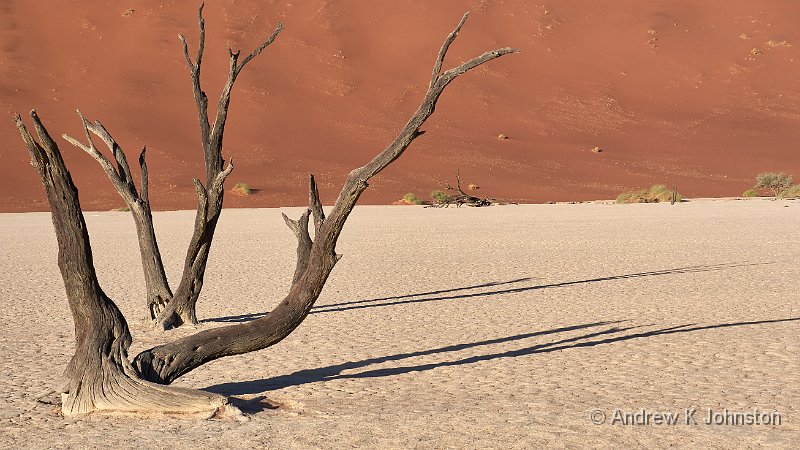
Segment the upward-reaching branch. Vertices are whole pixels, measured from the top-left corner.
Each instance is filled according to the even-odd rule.
[[[507,54],[519,52],[519,50],[507,47],[486,52],[442,73],[441,68],[448,49],[465,23],[468,16],[466,13],[454,30],[446,39],[437,57],[434,67],[434,76],[420,106],[407,123],[393,142],[364,166],[354,170],[350,173],[342,190],[331,212],[327,221],[329,225],[324,231],[330,234],[329,240],[334,246],[343,225],[356,203],[361,194],[368,186],[368,180],[379,173],[400,156],[413,141],[424,132],[419,129],[433,113],[437,102],[444,89],[457,77],[487,62]],[[329,247],[328,252],[334,253],[334,249]]]
[[[139,163],[141,170],[141,193],[137,192],[133,177],[124,152],[104,126],[98,121],[91,123],[78,110],[87,143],[85,144],[65,134],[62,136],[66,141],[86,152],[96,160],[101,166],[119,195],[123,198],[130,211],[136,226],[140,252],[145,279],[146,291],[147,319],[154,320],[159,316],[173,295],[167,280],[153,225],[151,208],[149,200],[148,173],[144,148],[139,157]],[[112,153],[117,163],[117,168],[96,148],[91,137],[93,135],[100,137]]]
[[[319,233],[321,226],[325,219],[325,214],[320,199],[317,185],[313,173],[309,180],[309,204],[314,216],[315,233]]]
[[[66,383],[62,397],[62,411],[64,415],[88,413],[98,411],[130,413],[184,413],[208,415],[219,411],[228,401],[222,396],[187,389],[159,386],[142,380],[130,364],[127,353],[131,337],[126,321],[118,308],[101,289],[94,269],[90,244],[76,189],[62,158],[59,148],[50,136],[36,113],[32,110],[31,115],[40,142],[33,138],[17,114],[15,121],[42,181],[50,204],[59,253],[58,261],[75,326],[76,350],[65,372]]]
[[[204,2],[199,8],[198,16],[199,26],[199,41],[197,55],[193,63],[188,48],[187,41],[183,35],[179,33],[179,38],[182,44],[185,58],[190,71],[193,89],[193,93],[198,107],[198,117],[200,125],[201,139],[205,151],[208,140],[209,142],[210,128],[207,111],[208,105],[208,99],[200,84],[200,74],[205,38],[205,24],[203,16]]]
[[[450,46],[456,39],[461,29],[464,25],[470,13],[466,12],[454,30],[447,36],[437,56],[434,66],[430,87],[432,87],[437,81],[441,73],[441,70],[445,56]]]
[[[101,166],[119,194],[130,208],[139,198],[133,178],[124,153],[113,138],[99,121],[92,123],[85,118],[82,113],[78,110],[87,143],[85,144],[66,134],[61,135],[69,143],[83,150],[95,159]],[[117,163],[117,169],[110,162],[95,146],[91,137],[92,133],[101,138],[112,153]]]
[[[146,161],[146,145],[142,150],[139,157],[139,161],[141,176],[141,194],[140,196],[143,202],[149,204],[149,175],[147,166]]]
[[[266,316],[247,323],[208,330],[144,351],[136,357],[134,364],[143,378],[160,383],[170,383],[180,376],[207,362],[223,357],[259,350],[275,344],[292,332],[304,319],[320,294],[328,276],[340,257],[335,252],[336,243],[347,218],[368,184],[369,179],[381,171],[400,156],[415,138],[422,134],[420,128],[435,110],[436,103],[446,86],[458,76],[488,61],[518,51],[511,48],[502,48],[485,53],[443,73],[441,68],[448,49],[466,20],[466,14],[456,28],[447,38],[435,62],[433,78],[419,108],[411,117],[394,141],[364,166],[354,170],[349,174],[336,202],[329,215],[324,217],[315,180],[311,177],[309,185],[309,207],[297,222],[284,216],[286,223],[298,238],[297,264],[288,296]],[[311,241],[308,230],[309,214],[314,214],[315,236]]]
[[[284,27],[280,22],[266,40],[239,62],[240,52],[229,51],[229,67],[226,82],[221,92],[213,124],[209,123],[208,106],[208,99],[201,86],[201,64],[203,55],[205,38],[205,25],[202,4],[198,14],[200,31],[197,57],[192,61],[185,38],[180,35],[184,53],[190,72],[194,95],[197,106],[205,166],[205,186],[201,183],[196,183],[198,195],[198,205],[194,232],[187,251],[181,280],[173,298],[157,319],[157,324],[165,329],[186,323],[197,324],[196,304],[202,288],[205,269],[218,219],[221,213],[224,194],[224,182],[234,166],[229,162],[226,169],[222,155],[223,138],[233,87],[239,74],[250,61],[263,52],[266,47],[273,43]]]
[[[193,60],[185,36],[179,35],[185,60],[189,69],[194,98],[196,102],[206,172],[205,185],[196,180],[198,203],[194,230],[186,255],[182,277],[174,296],[165,275],[154,232],[149,201],[148,174],[144,149],[139,158],[141,173],[141,195],[137,192],[125,154],[100,122],[89,123],[79,112],[87,140],[86,145],[64,134],[67,141],[84,150],[100,163],[119,195],[125,200],[136,222],[148,291],[148,316],[159,326],[167,328],[187,323],[197,324],[195,308],[203,283],[205,269],[217,222],[221,213],[224,194],[224,182],[234,167],[229,161],[226,169],[222,155],[223,136],[229,109],[232,89],[237,78],[246,65],[273,43],[284,27],[279,23],[267,39],[239,62],[239,52],[229,51],[229,66],[227,80],[221,92],[214,122],[210,123],[208,111],[208,98],[201,85],[201,70],[205,44],[205,22],[203,16],[204,4],[198,9],[199,36],[197,53]],[[99,136],[110,149],[117,163],[117,169],[97,150],[92,141],[91,134]]]
[[[234,52],[229,49],[229,66],[228,77],[220,95],[216,116],[212,125],[208,112],[208,98],[201,85],[201,64],[204,50],[205,34],[205,22],[203,16],[204,3],[200,5],[198,14],[199,26],[199,41],[197,55],[193,63],[187,42],[183,35],[179,33],[179,38],[182,44],[184,54],[190,73],[193,88],[193,92],[197,105],[202,142],[206,164],[206,184],[210,183],[222,169],[223,163],[221,152],[222,140],[230,102],[230,98],[233,86],[238,76],[245,66],[268,46],[274,42],[278,35],[283,29],[282,23],[278,23],[274,30],[267,39],[250,53],[240,62],[238,60],[240,55],[239,51]]]

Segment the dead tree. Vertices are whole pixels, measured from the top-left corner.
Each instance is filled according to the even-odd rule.
[[[264,349],[284,339],[304,320],[319,295],[330,273],[341,256],[335,253],[338,238],[349,215],[371,179],[399,157],[414,140],[423,133],[420,128],[431,115],[442,92],[454,79],[486,62],[517,51],[509,47],[487,52],[446,71],[441,68],[447,52],[467,19],[466,13],[455,29],[446,39],[436,59],[430,84],[420,106],[393,141],[367,164],[350,172],[334,205],[327,216],[323,211],[314,177],[309,178],[309,207],[298,220],[284,219],[297,238],[297,260],[292,283],[284,300],[264,317],[245,323],[207,330],[143,351],[130,362],[127,353],[131,338],[125,319],[114,303],[101,289],[94,270],[90,245],[76,189],[66,168],[57,145],[50,136],[34,110],[31,114],[38,141],[29,132],[18,115],[15,121],[44,185],[50,205],[59,249],[58,260],[76,330],[76,352],[65,371],[66,382],[62,395],[62,410],[65,415],[96,412],[141,412],[217,414],[224,408],[233,409],[224,397],[199,391],[164,386],[184,374],[215,359]],[[201,202],[196,219],[208,223],[209,209],[220,207],[221,197],[207,198],[225,175],[220,157],[208,165],[208,174],[214,175],[206,188],[197,183]],[[117,173],[123,181],[130,178],[128,170],[122,167]],[[309,222],[313,216],[314,240],[309,234]],[[138,200],[146,200],[147,192],[144,184]],[[88,132],[100,131],[100,126],[87,126]]]
[[[459,207],[463,205],[467,205],[473,207],[478,207],[491,206],[496,204],[503,205],[511,204],[511,202],[500,200],[493,198],[483,198],[465,193],[461,185],[460,171],[457,171],[455,175],[456,179],[456,187],[451,186],[448,181],[446,185],[446,193],[453,193],[448,195],[444,202],[434,203],[428,206],[435,207],[448,207],[453,204]]]
[[[222,210],[225,180],[233,168],[232,161],[225,169],[222,154],[223,136],[234,83],[244,67],[274,41],[283,28],[280,23],[265,41],[240,61],[240,52],[229,51],[229,66],[227,79],[220,96],[214,121],[211,125],[208,110],[208,99],[201,86],[201,69],[205,40],[205,25],[202,4],[199,10],[199,43],[196,57],[193,62],[184,35],[179,35],[190,74],[194,96],[197,106],[201,140],[205,164],[205,186],[197,179],[193,180],[198,197],[198,204],[193,234],[188,247],[180,282],[174,296],[166,277],[154,230],[148,192],[148,178],[144,150],[140,153],[139,161],[141,172],[141,193],[137,192],[124,152],[99,121],[89,122],[78,112],[83,125],[87,142],[83,143],[65,134],[62,138],[82,149],[98,161],[118,193],[126,203],[136,225],[146,285],[147,317],[157,326],[166,329],[179,326],[185,323],[197,324],[196,305],[203,285],[204,275],[216,226]],[[109,149],[117,163],[116,169],[94,145],[91,138],[92,133],[101,138]]]

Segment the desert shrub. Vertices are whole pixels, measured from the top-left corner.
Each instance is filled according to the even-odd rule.
[[[795,199],[800,198],[800,184],[796,184],[791,186],[783,191],[779,193],[778,197],[785,199]]]
[[[761,173],[756,176],[756,182],[755,189],[768,189],[777,197],[780,193],[788,189],[792,186],[792,176],[782,173],[764,172],[766,173]]]
[[[670,202],[673,196],[673,191],[669,189],[664,185],[655,185],[650,188],[637,191],[623,193],[618,196],[616,200],[617,203],[647,203]],[[681,195],[676,193],[676,201],[680,202],[682,199]]]
[[[411,193],[406,193],[403,198],[403,202],[414,205],[419,205],[423,204],[423,201],[418,198],[415,194]]]
[[[124,206],[122,206],[114,208],[110,211],[117,212],[126,212],[130,211],[129,207],[126,205]]]
[[[242,183],[238,183],[232,188],[232,192],[239,195],[250,195],[252,191],[251,190],[248,185],[248,184],[241,182]]]
[[[642,190],[643,191],[627,192],[619,194],[616,199],[616,203],[622,204],[627,203],[638,203],[637,199],[643,197],[646,191]]]
[[[747,190],[742,194],[742,197],[759,197],[760,194],[759,193],[757,189],[752,188]]]
[[[451,202],[452,198],[448,194],[443,191],[439,190],[431,191],[431,197],[436,204],[447,204]]]

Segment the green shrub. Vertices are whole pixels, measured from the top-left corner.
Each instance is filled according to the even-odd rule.
[[[637,191],[623,193],[618,196],[616,200],[617,203],[648,203],[671,202],[673,197],[673,191],[669,189],[664,185],[655,185],[650,188]],[[675,192],[676,201],[678,202],[682,201],[682,196]]]
[[[792,184],[792,177],[783,173],[779,173],[765,172],[766,173],[761,173],[756,176],[756,182],[755,189],[767,189],[771,191],[776,198],[781,192],[789,189]]]
[[[757,189],[752,188],[747,190],[742,194],[742,197],[746,197],[748,198],[755,197],[759,197],[760,195]]]
[[[791,186],[783,191],[779,193],[778,197],[784,199],[795,199],[800,198],[800,184],[796,184]]]
[[[448,204],[453,200],[448,194],[443,191],[439,190],[431,191],[431,197],[436,204]]]
[[[242,183],[237,183],[232,189],[232,191],[236,194],[246,196],[251,194],[252,192],[248,185],[248,184],[241,182]]]
[[[406,193],[403,198],[403,201],[408,204],[415,205],[419,205],[423,204],[423,201],[418,198],[415,194],[411,193]]]

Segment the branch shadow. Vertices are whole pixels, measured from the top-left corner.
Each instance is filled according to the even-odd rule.
[[[394,296],[344,302],[332,304],[314,306],[309,314],[316,314],[330,312],[340,312],[359,309],[463,299],[524,292],[543,289],[558,288],[584,284],[658,276],[717,271],[741,267],[774,264],[775,262],[741,262],[737,263],[726,263],[707,265],[699,265],[617,275],[538,285],[514,287],[477,292],[460,292],[483,288],[488,288],[527,282],[535,279],[530,277],[454,288]],[[202,322],[225,322],[230,323],[245,322],[266,316],[269,312],[255,313],[221,317],[203,320]],[[452,293],[458,293],[450,295],[439,295]]]
[[[454,352],[470,348],[487,346],[539,336],[548,335],[621,323],[626,321],[590,323],[475,342],[447,346],[434,349],[390,355],[317,368],[298,371],[294,373],[261,380],[225,383],[209,386],[203,390],[224,395],[242,395],[253,394],[306,384],[341,379],[376,378],[430,370],[441,367],[458,366],[505,358],[512,358],[529,355],[610,344],[618,342],[664,335],[695,332],[704,330],[800,321],[800,317],[791,318],[729,323],[709,325],[686,324],[652,330],[622,334],[627,331],[654,326],[646,325],[621,327],[615,326],[577,336],[515,350],[477,355],[450,361],[369,370],[352,374],[342,374],[343,371],[356,369],[379,363],[408,359],[413,357]]]
[[[512,284],[534,280],[529,277],[527,278],[521,278],[507,281],[489,282],[481,284],[441,290],[387,297],[341,303],[329,305],[318,305],[312,308],[312,313],[318,309],[334,306],[354,304],[371,303],[389,300],[394,300],[422,296],[448,293],[490,287]],[[201,322],[244,322],[260,318],[265,316],[270,312],[260,312],[256,313],[222,317],[202,320]]]
[[[516,293],[544,289],[557,288],[585,284],[646,277],[693,273],[717,271],[733,268],[768,264],[772,264],[775,262],[757,263],[729,263],[709,265],[701,265],[635,273],[623,274],[571,281],[488,291],[406,300],[400,300],[385,302],[383,300],[393,300],[394,298],[385,298],[365,300],[318,306],[313,309],[310,314],[337,311],[343,311],[375,307],[381,307],[416,303],[442,301]],[[401,298],[434,295],[440,292],[434,291],[425,293],[413,294],[397,297]],[[506,284],[532,280],[532,278],[527,278],[496,284]]]

